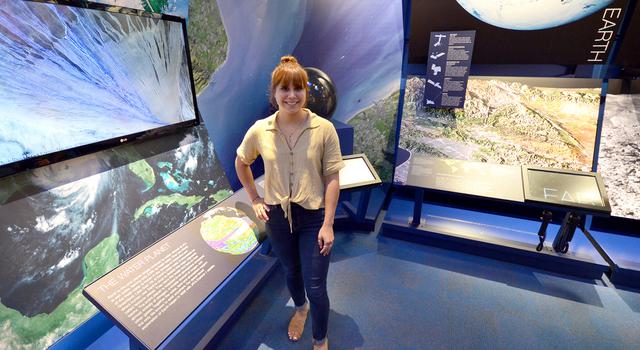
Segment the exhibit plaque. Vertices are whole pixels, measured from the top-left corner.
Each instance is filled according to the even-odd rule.
[[[255,218],[245,191],[240,191],[221,203],[155,243],[86,287],[82,293],[127,333],[147,348],[155,349],[248,257],[259,244],[264,231],[263,227]]]
[[[523,181],[526,201],[530,201],[553,204],[567,207],[585,209],[608,213],[611,211],[602,180],[597,173],[572,171],[567,170],[531,167],[523,166]]]
[[[346,166],[339,171],[340,189],[342,190],[365,186],[372,185],[376,185],[381,183],[380,178],[371,164],[365,154],[356,154],[342,157]]]
[[[428,50],[427,71],[424,98],[424,106],[436,108],[464,108],[464,103],[475,38],[475,31],[457,31],[455,32],[431,32]]]
[[[412,156],[407,178],[406,185],[492,198],[523,202],[524,198],[522,187],[522,176],[520,167],[449,159],[443,159],[415,154]]]

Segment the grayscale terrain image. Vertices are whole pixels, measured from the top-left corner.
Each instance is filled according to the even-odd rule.
[[[605,107],[605,113],[598,164],[598,171],[603,177],[612,210],[612,215],[636,219],[640,219],[640,95],[607,95]]]

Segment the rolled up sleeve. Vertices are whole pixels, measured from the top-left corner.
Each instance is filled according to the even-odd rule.
[[[236,151],[237,156],[243,163],[247,165],[251,165],[259,155],[258,144],[258,140],[259,134],[255,123],[246,133],[242,142]]]
[[[337,172],[345,166],[342,157],[339,140],[337,133],[333,125],[330,129],[329,127],[325,136],[324,145],[324,152],[322,161],[323,167],[323,176],[327,176],[333,174]]]

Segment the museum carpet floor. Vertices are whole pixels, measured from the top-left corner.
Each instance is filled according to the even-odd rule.
[[[329,339],[330,349],[390,349],[640,349],[640,293],[616,288],[604,277],[600,280],[584,280],[513,264],[383,237],[376,232],[337,232],[328,281],[331,304]],[[311,325],[308,321],[302,338],[298,343],[289,342],[286,333],[288,319],[294,308],[287,292],[282,269],[278,266],[225,335],[209,348],[237,350],[244,349],[311,349]]]

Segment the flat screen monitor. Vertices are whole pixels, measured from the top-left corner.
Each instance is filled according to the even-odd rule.
[[[140,11],[104,5],[85,3],[80,5],[65,1],[51,3],[40,1],[1,1],[0,10],[0,176],[51,163],[114,146],[121,143],[199,123],[187,42],[185,20],[179,17],[151,14]]]

